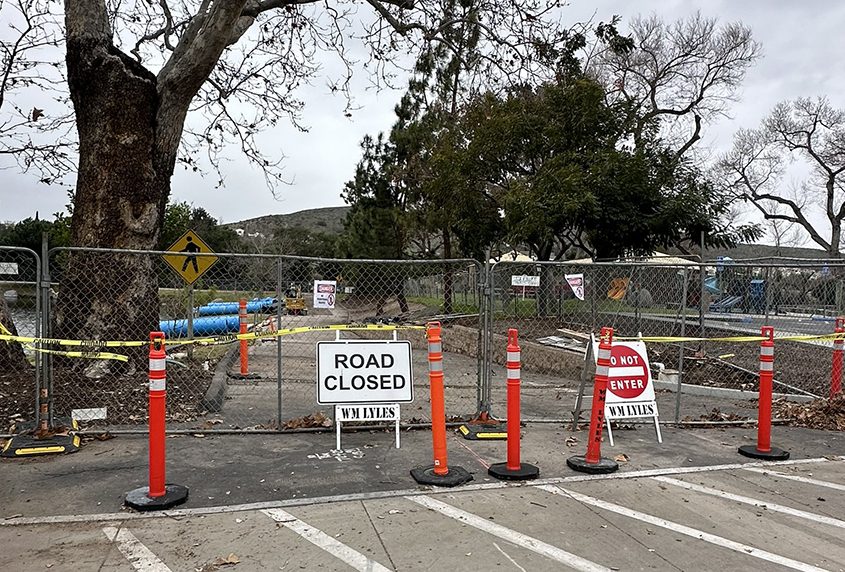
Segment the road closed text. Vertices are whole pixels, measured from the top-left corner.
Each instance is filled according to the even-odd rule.
[[[317,347],[317,392],[318,402],[322,404],[365,403],[394,403],[409,402],[413,400],[413,384],[410,343],[402,341],[365,342],[359,341],[318,342]]]

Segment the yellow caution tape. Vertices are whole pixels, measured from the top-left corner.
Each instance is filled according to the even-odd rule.
[[[633,336],[615,336],[613,339],[617,341],[641,341],[651,343],[706,342],[759,342],[768,340],[768,337],[756,336],[741,336],[705,338],[697,337],[653,336],[631,337]],[[773,341],[827,341],[839,339],[845,339],[845,333],[833,333],[831,334],[805,335],[781,336],[776,336]]]
[[[63,356],[66,357],[77,358],[94,359],[111,360],[124,362],[128,362],[129,358],[125,355],[106,352],[102,352],[94,351],[90,352],[78,351],[70,351],[52,350],[29,345],[25,345],[25,347],[37,352]]]
[[[128,357],[123,355],[99,351],[98,348],[117,347],[139,347],[147,345],[150,341],[116,341],[94,340],[77,340],[15,336],[0,323],[0,341],[17,342],[34,351],[77,358],[106,359],[128,362]],[[383,331],[406,330],[424,330],[426,326],[410,325],[392,325],[368,324],[366,325],[342,325],[310,326],[282,329],[271,332],[258,333],[252,332],[200,338],[174,338],[166,340],[171,347],[193,344],[214,345],[231,343],[236,341],[278,337],[318,331]],[[85,347],[85,351],[71,351],[51,349],[43,346]]]

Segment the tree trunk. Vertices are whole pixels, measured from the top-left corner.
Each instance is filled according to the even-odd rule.
[[[21,345],[17,342],[12,342],[0,341],[0,373],[5,372],[19,372],[28,367],[25,355]],[[13,336],[18,334],[5,301],[0,292],[0,322]]]
[[[67,41],[68,82],[75,111],[80,145],[80,159],[71,232],[74,246],[128,249],[153,249],[157,243],[175,160],[175,150],[162,152],[160,141],[163,126],[157,122],[159,103],[155,76],[102,38],[84,36]],[[56,315],[56,336],[77,339],[145,339],[150,331],[158,328],[158,290],[153,257],[149,255],[86,253],[71,254],[57,277],[60,283]]]
[[[443,230],[443,246],[444,272],[443,278],[444,294],[444,314],[453,314],[453,272],[449,261],[452,257],[452,249],[450,231],[446,226]]]

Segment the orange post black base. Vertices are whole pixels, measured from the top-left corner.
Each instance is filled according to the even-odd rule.
[[[775,461],[788,460],[790,457],[790,453],[781,449],[774,447],[770,447],[769,451],[762,451],[757,448],[757,445],[745,445],[738,448],[738,453],[746,457],[758,459]]]
[[[165,484],[165,494],[158,497],[149,497],[149,486],[138,488],[128,492],[125,497],[124,505],[139,511],[165,510],[185,502],[188,498],[189,492],[188,488],[181,485]]]

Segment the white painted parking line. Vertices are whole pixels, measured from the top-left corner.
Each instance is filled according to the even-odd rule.
[[[269,509],[261,511],[277,522],[296,533],[316,546],[324,550],[359,572],[391,572],[390,569],[373,560],[344,544],[320,530],[311,526],[283,510],[279,509]]]
[[[419,488],[297,498],[250,503],[135,513],[125,512],[19,517],[0,518],[0,527],[30,525],[74,523],[94,523],[117,522],[155,518],[169,518],[240,512],[276,508],[283,508],[350,501],[361,501],[401,497],[418,494]],[[780,462],[746,462],[705,466],[673,467],[628,471],[609,474],[591,475],[582,474],[539,479],[530,483],[508,482],[476,483],[449,490],[472,491],[494,490],[528,486],[604,480],[632,479],[656,476],[711,472],[760,467],[835,463],[845,460],[845,455],[839,456],[791,460]],[[426,494],[446,494],[446,490],[433,488]]]
[[[723,498],[745,504],[757,507],[764,508],[769,511],[782,513],[811,521],[841,528],[845,528],[845,521],[826,516],[808,512],[778,504],[731,493],[667,477],[653,477],[652,479],[657,481],[700,493]]]
[[[806,477],[778,472],[767,469],[755,467],[743,467],[744,470],[786,479],[804,483],[828,488],[836,490],[845,491],[845,485]]]
[[[598,571],[610,572],[610,568],[608,568],[532,537],[492,522],[478,516],[432,498],[424,496],[407,496],[406,499],[459,521],[516,545],[527,549],[577,570],[589,572]]]
[[[116,543],[118,549],[129,561],[136,570],[143,572],[171,572],[171,569],[134,536],[129,530],[115,527],[104,527],[102,530],[109,540]]]
[[[824,569],[759,549],[752,546],[737,542],[648,514],[644,513],[553,485],[542,485],[537,487],[550,493],[569,497],[579,502],[593,506],[675,532],[744,554],[800,571],[813,572],[823,572]]]

